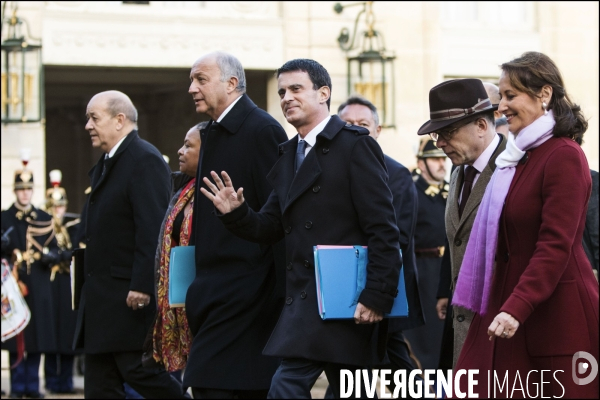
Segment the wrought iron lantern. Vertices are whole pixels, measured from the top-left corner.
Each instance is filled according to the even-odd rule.
[[[1,77],[2,81],[1,104],[1,123],[16,123],[39,122],[43,117],[43,72],[41,56],[41,40],[30,37],[28,22],[17,16],[17,4],[13,1],[11,17],[5,18],[4,9],[7,2],[3,2],[2,25],[1,60]]]
[[[395,128],[395,122],[394,110],[395,104],[395,88],[394,65],[395,55],[386,50],[383,35],[374,28],[375,18],[372,8],[372,1],[343,5],[337,2],[334,7],[334,11],[339,14],[347,7],[362,5],[363,8],[356,17],[352,34],[347,28],[343,28],[337,40],[341,49],[347,53],[347,77],[348,95],[358,94],[372,102],[377,107],[380,118],[380,124],[385,128]],[[358,23],[364,13],[367,29],[361,33],[360,43],[356,43]],[[360,49],[358,54],[352,55],[356,49]]]

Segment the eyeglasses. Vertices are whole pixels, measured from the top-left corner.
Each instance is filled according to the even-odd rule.
[[[467,125],[472,122],[477,122],[475,121],[469,121],[465,123],[453,128],[447,129],[449,128],[437,130],[436,132],[432,132],[429,134],[433,141],[436,142],[440,139],[442,139],[445,141],[449,141],[451,140],[453,135],[461,128]]]

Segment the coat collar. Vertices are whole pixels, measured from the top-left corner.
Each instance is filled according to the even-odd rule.
[[[469,215],[476,210],[481,202],[487,186],[496,168],[495,161],[499,154],[505,150],[506,146],[506,139],[500,134],[500,141],[498,145],[484,169],[481,173],[475,184],[464,208],[462,218],[459,217],[458,210],[458,201],[461,190],[461,183],[464,177],[464,168],[460,167],[452,174],[450,187],[452,188],[449,198],[451,203],[449,210],[452,223],[457,231],[469,219]]]
[[[308,189],[317,180],[321,173],[321,168],[318,159],[318,153],[328,154],[328,144],[346,124],[338,116],[333,115],[328,123],[323,130],[317,137],[317,141],[315,145],[308,153],[297,174],[294,173],[294,165],[295,155],[298,143],[298,135],[279,146],[280,157],[272,169],[267,176],[267,180],[277,193],[283,214],[297,198]]]
[[[241,97],[233,107],[227,114],[219,124],[229,132],[233,134],[237,133],[243,124],[248,115],[257,107],[252,101],[247,94],[243,94]]]
[[[121,144],[115,154],[111,158],[105,159],[105,153],[102,154],[97,164],[92,168],[88,174],[91,180],[92,191],[90,195],[94,193],[101,184],[103,184],[110,171],[124,152],[133,141],[139,138],[137,130],[132,130]],[[104,174],[101,172],[106,164],[106,170]]]

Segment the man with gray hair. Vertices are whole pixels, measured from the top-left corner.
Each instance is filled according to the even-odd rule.
[[[86,356],[84,391],[86,398],[125,398],[124,383],[128,383],[131,387],[146,398],[183,398],[182,385],[161,368],[147,369],[141,365],[144,339],[153,321],[156,309],[154,294],[154,258],[159,230],[170,199],[170,172],[161,154],[154,146],[140,138],[137,132],[137,112],[128,96],[118,91],[107,91],[95,95],[88,104],[86,114],[88,120],[85,128],[89,133],[93,147],[100,148],[104,153],[94,168],[90,171],[91,189],[82,219],[85,229],[84,283],[81,293],[74,343],[75,348],[83,349]]]
[[[279,156],[278,144],[287,141],[287,135],[279,123],[267,113],[256,106],[246,94],[246,81],[243,67],[238,59],[228,53],[214,52],[199,58],[191,68],[189,92],[194,100],[196,112],[207,114],[210,118],[207,128],[201,131],[201,146],[197,174],[192,238],[189,243],[195,245],[196,278],[188,289],[186,300],[186,312],[193,340],[184,377],[184,386],[191,387],[195,398],[265,398],[271,383],[271,379],[280,362],[279,358],[263,356],[262,352],[276,323],[284,303],[285,258],[283,244],[259,245],[237,237],[227,230],[215,215],[215,209],[211,201],[200,193],[204,177],[209,176],[211,171],[228,171],[232,177],[244,187],[247,200],[253,208],[260,209],[266,202],[272,189],[266,178]]]

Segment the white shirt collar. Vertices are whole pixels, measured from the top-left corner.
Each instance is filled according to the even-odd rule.
[[[307,154],[310,149],[316,144],[316,139],[317,135],[321,133],[331,118],[331,116],[328,116],[310,131],[303,139],[298,134],[298,140],[306,140],[306,147],[305,154]]]
[[[220,123],[227,114],[241,98],[243,94],[242,94],[231,103],[222,113],[219,117],[216,122],[219,123]]]
[[[108,154],[107,157],[104,158],[112,158],[118,149],[121,144],[125,139],[128,135],[126,135],[114,146],[113,147]]]
[[[480,174],[484,170],[492,156],[499,143],[500,139],[499,135],[496,133],[494,138],[487,147],[477,159],[473,164]]]

